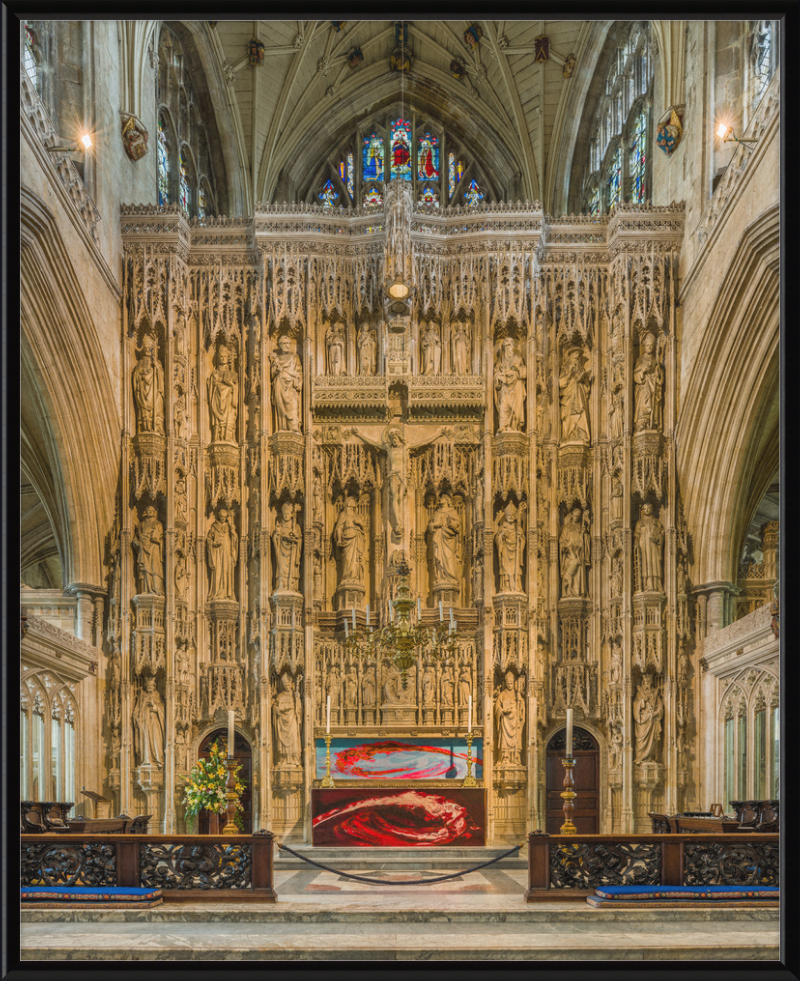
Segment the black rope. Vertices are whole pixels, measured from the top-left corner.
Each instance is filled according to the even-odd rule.
[[[522,844],[514,846],[506,852],[486,862],[476,865],[471,868],[432,879],[406,881],[379,880],[351,874],[338,870],[317,862],[297,852],[288,846],[277,842],[279,848],[316,867],[349,879],[370,884],[387,885],[424,885],[437,883],[457,878],[463,875],[474,872],[494,864],[516,852],[522,848]]]

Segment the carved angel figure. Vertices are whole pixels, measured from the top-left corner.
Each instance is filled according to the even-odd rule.
[[[526,396],[526,388],[524,380],[528,376],[524,360],[516,353],[513,339],[507,336],[501,343],[495,363],[494,374],[495,403],[498,413],[498,432],[522,432],[524,424],[524,407]]]
[[[137,432],[142,433],[151,433],[164,434],[164,378],[163,369],[158,359],[156,338],[148,334],[143,338],[138,361],[132,372],[132,382],[137,414]]]
[[[213,441],[235,442],[238,407],[238,376],[232,368],[232,353],[226,345],[220,344],[217,354],[217,366],[210,376],[207,385],[212,435]]]

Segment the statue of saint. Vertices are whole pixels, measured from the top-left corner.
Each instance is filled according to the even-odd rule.
[[[523,562],[525,547],[525,534],[522,524],[522,515],[511,500],[504,509],[499,513],[495,528],[494,539],[498,557],[500,587],[499,592],[522,592],[522,583]]]
[[[346,374],[346,341],[343,324],[337,320],[330,323],[326,336],[326,343],[328,358],[328,374],[332,376],[340,376]]]
[[[362,680],[362,707],[366,709],[374,709],[376,702],[376,687],[375,672],[374,668],[370,666],[364,673]]]
[[[519,765],[521,761],[522,735],[525,718],[525,702],[517,690],[513,672],[509,670],[505,675],[505,687],[496,689],[494,696],[494,713],[498,754],[497,759],[498,763]]]
[[[591,381],[591,371],[583,367],[582,354],[580,347],[572,347],[565,350],[559,382],[561,425],[561,442],[581,442],[588,443],[590,439],[589,408],[589,397]]]
[[[466,375],[470,373],[470,349],[471,345],[469,333],[465,324],[461,323],[457,323],[453,325],[452,342],[452,357],[453,373],[457,375]]]
[[[352,667],[348,667],[345,673],[343,689],[344,691],[344,705],[350,708],[355,708],[357,703],[357,691],[358,687],[356,673]]]
[[[276,518],[272,538],[275,556],[275,591],[286,590],[296,592],[298,589],[303,535],[295,516],[296,505],[286,502],[281,507],[280,516]]]
[[[366,320],[362,324],[359,330],[357,341],[359,361],[359,374],[364,375],[372,375],[376,374],[377,355],[377,336],[375,330]]]
[[[217,366],[208,379],[207,386],[211,423],[212,441],[235,442],[236,436],[236,424],[238,408],[238,376],[232,368],[232,355],[230,349],[222,343],[217,351]]]
[[[165,711],[162,697],[155,687],[155,679],[151,674],[144,677],[144,688],[140,690],[137,696],[132,715],[134,734],[134,744],[135,756],[139,764],[151,764],[164,765],[164,727]]]
[[[658,591],[663,589],[662,580],[662,560],[665,535],[663,527],[658,517],[653,514],[652,504],[646,503],[641,506],[641,515],[634,529],[634,549],[639,558],[640,584],[643,591]]]
[[[436,681],[434,668],[428,663],[423,670],[422,679],[422,701],[424,706],[433,706],[435,703],[435,697]]]
[[[561,568],[561,597],[574,597],[585,596],[587,592],[586,570],[590,563],[591,553],[590,536],[582,521],[582,513],[580,508],[575,508],[566,514],[559,540],[559,553]]]
[[[235,530],[233,513],[224,507],[219,510],[217,518],[210,528],[206,541],[207,562],[210,570],[210,585],[207,599],[235,601],[235,579],[234,572],[238,559],[239,538]]]
[[[384,704],[403,704],[402,689],[402,681],[400,672],[395,664],[390,664],[384,677]]]
[[[284,334],[278,339],[278,350],[270,356],[272,387],[272,400],[275,407],[276,431],[301,432],[300,422],[301,414],[301,395],[303,383],[303,373],[300,358],[291,348],[291,338]]]
[[[422,371],[423,375],[439,375],[441,367],[441,342],[438,329],[432,320],[421,334]]]
[[[441,495],[439,506],[430,519],[428,527],[432,544],[433,558],[433,585],[457,583],[459,574],[458,568],[460,547],[460,524],[458,512],[454,508],[449,494],[445,493]]]
[[[302,716],[302,702],[299,691],[295,691],[291,676],[287,671],[281,675],[281,691],[276,694],[273,705],[273,719],[276,755],[280,763],[296,766],[301,766],[301,745],[300,728]]]
[[[341,559],[341,583],[354,581],[362,584],[364,577],[364,568],[363,561],[365,542],[364,520],[357,511],[356,500],[352,497],[348,496],[338,518],[333,532],[334,544],[340,549]]]
[[[460,669],[458,686],[459,692],[459,704],[463,707],[468,707],[471,690],[470,667],[466,664],[462,664]]]
[[[137,555],[137,569],[140,593],[145,594],[165,595],[165,588],[163,566],[163,526],[159,520],[155,506],[149,506],[144,509],[143,519],[136,527],[131,544]]]
[[[662,401],[665,377],[664,370],[656,350],[656,337],[648,332],[642,340],[641,353],[635,364],[633,374],[635,391],[634,396],[634,431],[662,430]]]
[[[187,598],[189,581],[188,576],[188,569],[185,557],[181,552],[176,555],[174,576],[175,578],[175,586],[177,598],[183,600]]]
[[[148,334],[143,337],[138,361],[132,372],[132,380],[137,416],[137,432],[164,434],[164,376],[163,369],[158,359],[157,341],[153,335]]]
[[[441,706],[444,708],[453,708],[455,703],[455,680],[453,668],[451,664],[447,663],[443,669],[440,682],[441,698]]]
[[[524,406],[526,398],[526,388],[524,380],[528,376],[524,360],[516,353],[513,339],[507,336],[501,343],[495,363],[494,376],[495,403],[498,413],[498,433],[511,432],[522,432],[524,425]]]
[[[660,748],[660,739],[664,710],[662,698],[658,690],[652,687],[650,675],[645,674],[635,696],[633,706],[633,716],[635,727],[635,747],[634,760],[637,765],[649,761],[657,761]]]

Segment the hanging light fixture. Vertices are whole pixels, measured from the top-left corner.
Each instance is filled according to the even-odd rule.
[[[411,290],[404,280],[400,271],[388,287],[387,291],[392,300],[401,302],[407,299]],[[405,51],[405,23],[400,20],[401,61],[400,62],[401,84],[401,114],[400,118],[405,122],[404,93]],[[402,312],[402,308],[398,308],[395,312]]]

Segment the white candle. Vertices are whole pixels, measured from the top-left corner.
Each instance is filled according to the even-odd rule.
[[[352,610],[352,623],[353,629],[355,632],[356,628],[356,612],[354,607]]]
[[[418,597],[417,604],[417,608],[418,620],[421,620],[421,597]]]
[[[227,755],[231,758],[234,754],[234,722],[235,716],[234,711],[230,710],[228,712],[228,751]]]
[[[439,603],[440,622],[443,622],[443,604],[441,599],[440,598]]]
[[[473,696],[469,695],[468,700],[468,730],[471,734],[472,722],[472,697]]]
[[[345,637],[348,638],[349,636],[349,622],[346,618],[344,622],[345,632]]]
[[[573,711],[571,707],[566,710],[566,758],[572,758],[573,746]]]
[[[451,605],[450,609],[450,613],[449,617],[451,624],[453,621],[453,609]]]
[[[294,629],[296,625],[296,611],[294,608],[292,611],[292,629]]]
[[[370,605],[366,603],[366,625],[369,626],[370,624]]]
[[[394,618],[394,608],[392,603],[389,608],[390,622],[393,622]]]
[[[330,695],[328,695],[326,705],[326,732],[329,733],[330,731]]]

